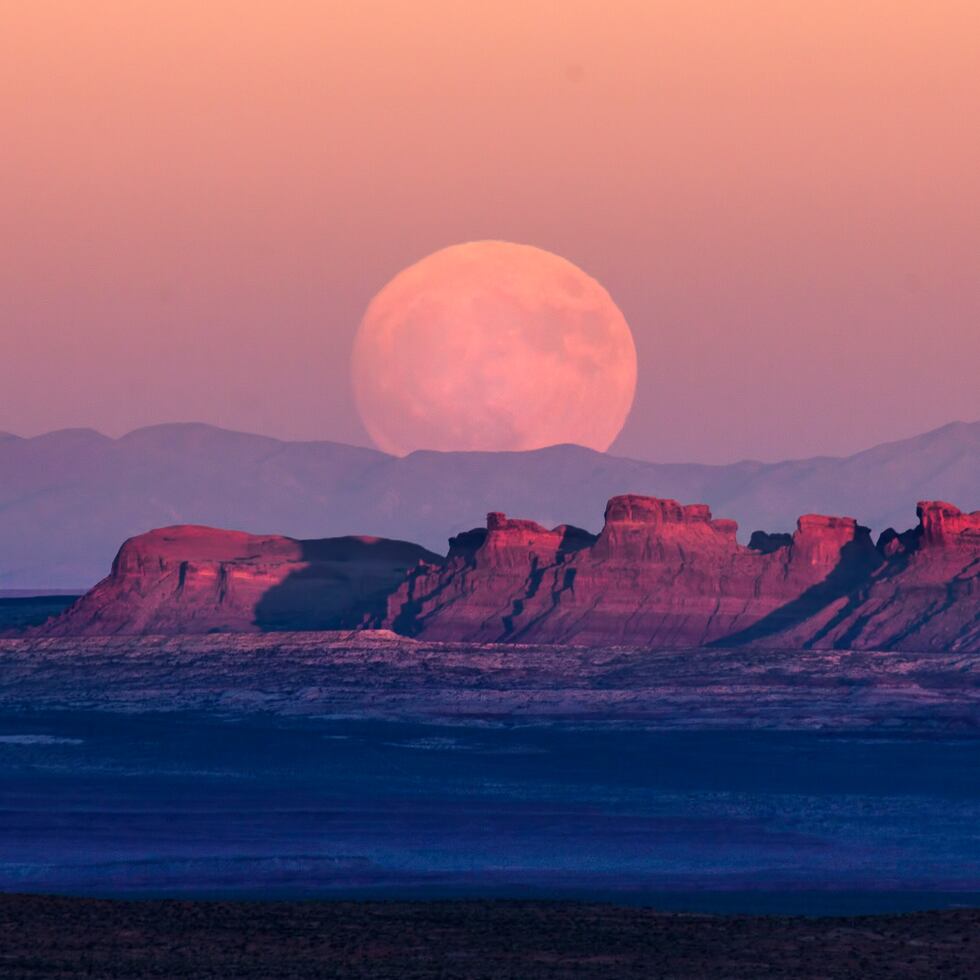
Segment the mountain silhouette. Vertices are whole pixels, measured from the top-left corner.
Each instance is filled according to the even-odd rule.
[[[739,539],[747,542],[752,531],[791,532],[800,512],[857,515],[875,531],[909,525],[909,500],[949,499],[969,510],[980,507],[980,423],[955,422],[914,438],[883,444],[848,457],[822,457],[773,463],[747,461],[724,465],[654,463],[617,457],[570,445],[513,453],[446,453],[421,451],[399,459],[371,449],[329,442],[290,442],[191,423],[152,426],[114,440],[89,429],[67,429],[32,438],[0,437],[0,589],[86,589],[105,575],[122,540],[152,528],[177,524],[202,524],[305,539],[354,534],[400,538],[444,554],[448,537],[481,524],[489,510],[518,514],[548,526],[569,522],[595,532],[605,501],[618,494],[633,493],[709,503],[714,511],[739,520]]]

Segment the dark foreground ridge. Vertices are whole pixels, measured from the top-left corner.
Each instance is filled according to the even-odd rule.
[[[949,980],[974,977],[980,954],[980,910],[963,910],[852,918],[732,917],[661,913],[653,910],[569,903],[476,902],[387,903],[119,901],[16,896],[0,896],[0,971],[7,980],[98,978],[293,978],[439,978],[443,980],[550,980],[560,978],[762,978],[860,980],[939,977]]]
[[[166,527],[129,540],[121,547],[109,575],[74,606],[39,631],[48,637],[381,628],[430,641],[644,646],[649,648],[763,646],[786,648],[980,652],[980,512],[968,514],[943,501],[920,501],[917,526],[901,533],[888,529],[877,539],[853,517],[803,514],[793,535],[755,532],[747,546],[738,542],[735,521],[714,518],[707,506],[631,494],[610,498],[599,535],[566,524],[552,528],[492,511],[485,526],[453,537],[445,558],[407,542],[373,538],[344,538],[304,541],[192,526]]]

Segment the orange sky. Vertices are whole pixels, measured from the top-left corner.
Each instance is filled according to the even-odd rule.
[[[574,2],[262,2],[34,0],[0,5],[0,228],[0,429],[27,435],[66,425],[90,425],[112,434],[153,422],[192,419],[290,437],[367,441],[352,404],[347,363],[356,323],[372,295],[398,270],[442,245],[498,237],[534,244],[567,257],[605,284],[633,327],[640,361],[635,410],[613,451],[652,458],[721,460],[848,451],[980,412],[980,4],[970,2]]]

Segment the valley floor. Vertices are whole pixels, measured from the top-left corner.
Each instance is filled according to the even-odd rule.
[[[631,977],[721,978],[973,977],[980,954],[980,779],[980,662],[964,654],[634,649],[417,643],[387,634],[264,635],[208,637],[0,640],[0,893],[0,978],[258,977],[483,978]]]

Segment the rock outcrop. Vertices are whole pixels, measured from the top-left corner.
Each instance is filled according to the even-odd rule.
[[[388,601],[388,626],[425,639],[673,646],[734,645],[875,649],[980,649],[980,514],[963,514],[950,504],[931,502],[919,504],[920,527],[905,533],[886,532],[875,547],[868,530],[852,518],[804,515],[792,536],[755,533],[748,548],[737,543],[735,522],[713,519],[708,507],[630,495],[609,500],[603,529],[595,540],[578,531],[574,547],[562,546],[570,529],[549,530],[492,514],[486,532],[469,532],[466,547],[452,549],[444,565],[420,565]]]
[[[803,515],[793,535],[754,533],[748,546],[738,543],[736,522],[713,518],[707,506],[628,494],[610,499],[599,535],[566,524],[551,529],[493,511],[485,526],[453,537],[446,558],[404,542],[360,537],[305,541],[196,527],[168,528],[129,540],[120,551],[110,576],[63,615],[42,628],[44,634],[185,633],[295,629],[383,628],[428,641],[558,643],[660,647],[741,646],[980,651],[980,512],[966,515],[950,504],[928,500],[918,505],[919,526],[906,532],[885,531],[875,544],[868,529],[849,517]]]
[[[886,560],[874,575],[815,616],[787,631],[780,639],[791,644],[817,648],[893,649],[916,650],[939,649],[980,651],[980,511],[967,515],[951,504],[939,501],[923,501],[917,505],[918,527],[901,534],[887,530],[879,539],[878,548]]]
[[[126,541],[114,561],[111,574],[62,615],[40,629],[44,635],[179,634],[295,629],[338,629],[357,624],[376,609],[419,560],[439,560],[437,556],[414,544],[362,536],[303,541],[277,536],[256,536],[241,532],[186,525],[155,530]]]
[[[672,645],[706,645],[768,621],[766,632],[776,632],[785,618],[815,612],[868,574],[881,560],[868,531],[852,519],[804,516],[789,541],[776,548],[740,546],[734,521],[713,519],[708,507],[632,495],[613,497],[607,505],[603,529],[596,539],[570,528],[545,529],[491,514],[484,542],[474,549],[451,550],[445,565],[418,567],[389,601],[388,623],[401,631],[431,639]],[[574,547],[559,546],[573,534]]]

